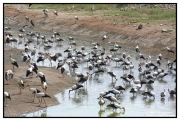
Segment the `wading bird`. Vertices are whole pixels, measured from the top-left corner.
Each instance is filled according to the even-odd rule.
[[[29,91],[31,91],[34,96],[32,102],[34,102],[35,95],[36,93],[40,93],[41,91],[35,88],[30,88],[30,84],[29,84],[25,87],[29,87]]]

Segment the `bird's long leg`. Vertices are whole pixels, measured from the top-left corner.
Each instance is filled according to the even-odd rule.
[[[38,96],[39,104],[40,107],[40,100]]]
[[[20,93],[21,95],[21,87],[19,87],[20,91],[19,95]]]
[[[40,106],[42,101],[42,96],[41,99],[39,106]]]
[[[44,100],[46,107],[47,107],[46,103],[44,98],[42,99]]]
[[[14,64],[13,66],[13,73],[14,71]]]
[[[34,102],[35,94],[34,92],[34,94],[33,101],[31,102]]]

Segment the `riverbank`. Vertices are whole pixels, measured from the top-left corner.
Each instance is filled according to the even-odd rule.
[[[10,81],[10,85],[6,85],[6,82],[4,78],[4,91],[7,91],[11,96],[11,100],[8,100],[7,106],[4,106],[4,117],[17,117],[24,113],[29,112],[33,112],[39,110],[41,110],[45,108],[45,106],[44,102],[42,103],[40,107],[38,107],[38,100],[39,99],[35,98],[35,102],[33,104],[32,99],[33,95],[32,94],[29,90],[29,88],[22,89],[22,95],[19,94],[19,89],[17,81],[18,81],[20,75],[24,78],[23,80],[25,85],[30,84],[32,88],[36,88],[42,91],[41,83],[39,78],[35,78],[35,74],[33,78],[26,78],[25,76],[27,68],[28,70],[28,65],[24,62],[22,62],[20,50],[8,46],[4,46],[4,72],[10,69],[12,70],[12,66],[11,64],[9,55],[12,54],[13,58],[18,61],[19,67],[20,68],[15,68],[14,77]],[[63,79],[61,76],[60,71],[53,68],[39,67],[39,71],[43,72],[47,80],[48,86],[47,90],[47,94],[51,96],[51,98],[47,98],[45,99],[48,107],[53,106],[59,104],[58,100],[53,96],[56,94],[70,87],[75,84],[75,80],[65,74]]]
[[[110,43],[118,42],[122,46],[127,46],[133,50],[138,42],[140,49],[142,53],[157,55],[161,53],[164,58],[176,58],[176,21],[174,22],[163,20],[154,22],[146,23],[139,23],[141,22],[131,23],[123,22],[116,24],[114,24],[113,20],[117,20],[122,21],[127,18],[116,15],[103,15],[103,11],[95,11],[93,15],[89,16],[87,11],[58,11],[58,16],[54,16],[53,10],[49,10],[47,18],[41,9],[29,9],[25,6],[18,12],[18,5],[13,5],[4,7],[4,15],[8,17],[12,17],[12,21],[11,19],[8,24],[22,26],[26,24],[25,17],[26,15],[34,22],[35,26],[29,25],[32,30],[40,32],[41,30],[45,30],[52,31],[52,27],[56,31],[60,33],[61,35],[78,36],[89,38],[95,41],[102,42],[102,36],[107,35],[105,42],[112,42]],[[166,47],[169,46],[175,53],[168,56],[167,55]],[[143,28],[140,30],[136,30],[139,24],[143,24]],[[78,21],[75,21],[74,16],[78,16]],[[169,31],[162,32],[162,30],[167,30]],[[4,22],[7,24],[7,21]]]

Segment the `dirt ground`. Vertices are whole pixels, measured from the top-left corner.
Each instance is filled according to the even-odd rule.
[[[34,73],[33,78],[29,78],[25,77],[26,71],[29,67],[28,66],[25,62],[22,62],[20,51],[20,50],[6,46],[5,48],[4,46],[4,72],[10,69],[12,70],[13,69],[11,64],[9,55],[12,54],[13,58],[16,59],[19,65],[19,68],[15,68],[14,77],[10,80],[10,84],[8,86],[4,78],[4,91],[7,91],[11,96],[12,100],[8,100],[7,105],[6,107],[4,104],[4,117],[14,117],[19,116],[27,111],[27,112],[31,112],[43,109],[45,108],[45,106],[44,102],[42,103],[40,107],[38,107],[38,100],[36,97],[34,103],[32,103],[32,98],[33,96],[28,87],[24,89],[22,89],[22,95],[19,94],[20,91],[17,83],[20,74],[24,79],[23,80],[25,85],[30,84],[32,88],[36,88],[42,91],[41,83],[40,78],[36,78]],[[75,84],[75,80],[70,77],[66,75],[62,79],[60,72],[60,70],[57,70],[53,68],[39,67],[38,71],[39,71],[43,72],[46,78],[48,84],[47,93],[47,94],[51,96],[51,98],[49,98],[45,99],[47,104],[47,106],[51,106],[59,104],[58,100],[53,96],[56,94],[63,91],[63,90],[68,88]]]
[[[17,10],[17,6],[4,6],[4,23],[7,24],[8,22],[5,17],[11,17],[9,24],[13,25],[22,26],[26,23],[25,18],[26,15],[33,21],[35,25],[34,27],[30,26],[34,31],[47,30],[51,31],[53,27],[53,29],[61,34],[73,36],[74,35],[78,36],[82,36],[93,39],[95,41],[101,42],[101,38],[105,33],[107,36],[106,42],[113,42],[117,41],[121,46],[125,46],[134,49],[138,43],[142,53],[157,55],[161,53],[165,59],[167,54],[166,48],[167,46],[174,50],[175,54],[170,54],[169,58],[175,59],[176,57],[176,22],[162,21],[155,22],[151,23],[143,23],[143,30],[136,30],[137,26],[141,23],[126,23],[122,22],[115,25],[112,23],[113,19],[122,19],[121,16],[105,16],[100,14],[98,15],[86,16],[82,15],[85,11],[74,11],[70,13],[62,11],[59,11],[59,15],[54,18],[53,10],[49,10],[49,14],[47,18],[43,14],[42,10],[34,10],[25,8],[19,11]],[[38,99],[35,99],[34,103],[31,102],[32,98],[32,95],[28,88],[22,90],[23,95],[19,95],[19,90],[17,82],[19,75],[25,76],[26,70],[28,69],[28,65],[21,60],[20,50],[15,49],[10,47],[4,46],[4,72],[12,68],[9,55],[12,54],[14,59],[17,60],[20,66],[19,68],[15,68],[14,77],[10,82],[10,85],[6,85],[5,78],[4,81],[4,91],[10,92],[12,100],[8,100],[7,106],[4,106],[4,117],[12,117],[19,116],[27,111],[27,112],[31,112],[39,110],[45,107],[44,102],[41,107],[37,107],[38,103]],[[75,84],[75,80],[68,76],[63,77],[65,78],[60,78],[60,74],[58,70],[53,69],[49,68],[39,68],[39,71],[41,71],[45,74],[48,84],[47,94],[48,94],[52,97],[46,99],[47,105],[50,106],[57,105],[58,102],[54,95]],[[42,90],[39,78],[28,78],[24,79],[25,85],[29,84],[33,87]],[[166,33],[162,33],[162,29],[173,29],[173,30]],[[78,14],[79,20],[75,22],[74,16]],[[98,13],[100,11],[94,11]],[[161,23],[164,26],[160,26]]]

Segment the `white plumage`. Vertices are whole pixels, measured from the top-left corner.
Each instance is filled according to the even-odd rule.
[[[47,83],[45,82],[43,82],[42,87],[44,93],[46,94],[47,87]]]
[[[101,108],[105,103],[105,101],[104,101],[102,96],[100,96],[98,103],[100,106],[100,110]]]
[[[20,91],[20,94],[22,94],[21,91],[21,89],[24,89],[24,84],[21,76],[20,75],[18,82],[19,87]]]
[[[7,84],[10,84],[10,78],[13,78],[13,74],[12,70],[7,70],[5,73],[5,78],[7,82]]]
[[[116,97],[112,96],[105,96],[103,97],[114,103],[115,102],[117,102],[119,104],[121,103],[117,101]]]
[[[5,103],[7,103],[7,98],[11,100],[10,94],[8,92],[4,92]]]
[[[51,98],[50,96],[42,92],[39,93],[36,93],[36,96],[38,99],[41,98],[41,102],[39,99],[39,106],[40,106],[42,102],[42,97],[44,101],[47,108],[47,106],[44,98],[48,98],[46,97]]]
[[[32,103],[33,102],[34,102],[35,95],[36,93],[40,93],[41,91],[35,88],[30,88],[30,85],[29,83],[26,87],[28,87],[29,85],[29,91],[31,91],[34,96],[33,99]]]

